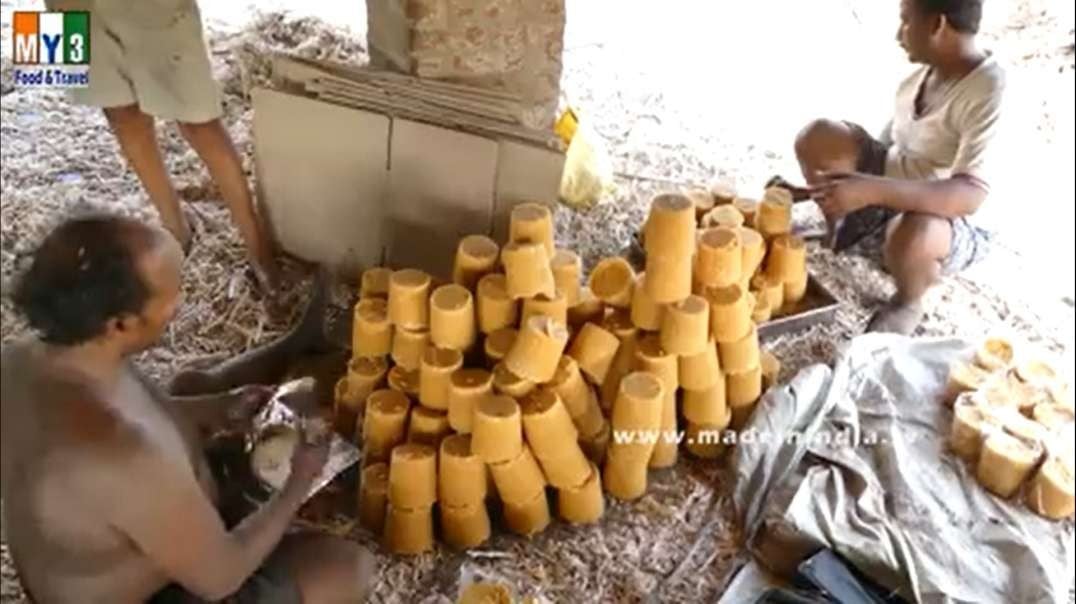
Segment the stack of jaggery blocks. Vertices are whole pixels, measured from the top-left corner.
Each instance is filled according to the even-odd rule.
[[[694,204],[682,194],[657,196],[649,219],[647,272],[637,275],[626,259],[610,257],[597,263],[584,286],[581,258],[573,252],[554,247],[552,213],[546,205],[526,202],[511,213],[508,241],[503,246],[484,236],[468,236],[459,241],[451,283],[438,283],[422,270],[373,268],[364,272],[354,311],[352,361],[336,388],[335,429],[362,444],[363,461],[358,513],[362,525],[381,534],[388,549],[404,555],[429,551],[435,541],[434,516],[438,516],[440,539],[462,550],[483,544],[491,535],[490,509],[499,509],[506,528],[517,534],[530,537],[548,527],[553,515],[546,492],[555,491],[555,516],[574,525],[597,522],[604,514],[604,492],[625,501],[645,494],[649,469],[673,466],[677,459],[680,425],[686,422],[685,448],[700,457],[714,458],[723,450],[722,433],[746,420],[767,383],[775,379],[780,366],[775,357],[760,351],[746,278],[764,263],[763,243],[746,249],[737,230],[722,229],[713,250],[702,252]]]
[[[1045,518],[1062,519],[1073,516],[1076,499],[1074,476],[1074,434],[1076,424],[1070,385],[1060,378],[1052,366],[1031,354],[1020,360],[1009,340],[1001,337],[990,337],[981,344],[970,361],[959,360],[951,365],[944,400],[953,407],[950,441],[951,450],[971,466],[979,483],[990,492],[1005,499],[1014,498],[1022,492],[1027,507]]]

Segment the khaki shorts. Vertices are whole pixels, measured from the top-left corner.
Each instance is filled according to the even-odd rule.
[[[220,89],[212,76],[212,70],[204,39],[200,12],[194,0],[94,0],[91,9],[90,67],[88,87],[69,91],[74,103],[105,108],[136,105],[144,112],[159,118],[190,123],[203,123],[219,118],[222,113]]]

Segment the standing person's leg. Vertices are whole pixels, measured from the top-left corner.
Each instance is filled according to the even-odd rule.
[[[254,203],[240,157],[227,131],[219,118],[203,123],[179,123],[179,129],[184,137],[204,162],[212,178],[217,185],[244,242],[249,258],[258,274],[262,286],[267,289],[275,287],[278,276],[275,268],[273,247],[265,228],[255,211]]]
[[[220,118],[223,113],[220,89],[213,77],[212,64],[206,47],[200,12],[192,0],[184,8],[169,18],[165,26],[156,30],[132,30],[127,34],[133,39],[131,44],[142,52],[129,53],[131,77],[141,110],[160,118],[178,122],[180,132],[204,162],[213,180],[217,184],[246,248],[248,257],[266,294],[271,294],[276,285],[277,272],[273,256],[274,250],[267,232],[258,217],[240,157]]]
[[[141,111],[128,65],[128,50],[117,32],[109,28],[110,20],[96,11],[90,23],[93,51],[90,56],[89,81],[88,87],[70,90],[69,96],[74,103],[101,108],[128,164],[138,177],[151,201],[158,211],[163,226],[175,236],[185,251],[189,248],[191,237],[190,227],[180,207],[179,200],[168,176],[158,145],[153,117]]]
[[[191,230],[167,171],[159,149],[153,117],[145,113],[135,104],[104,108],[104,113],[130,167],[136,173],[152,203],[158,211],[163,226],[173,234],[181,245],[185,253],[189,251],[192,238]]]

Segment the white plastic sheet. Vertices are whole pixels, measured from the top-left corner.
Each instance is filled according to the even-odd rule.
[[[1007,502],[988,493],[977,484],[971,471],[946,448],[952,412],[938,401],[951,360],[970,354],[969,345],[956,340],[914,340],[897,336],[867,335],[850,342],[833,369],[820,365],[804,369],[791,383],[766,395],[748,427],[770,438],[740,443],[735,452],[737,483],[733,499],[744,520],[750,550],[759,564],[786,576],[800,559],[822,546],[829,547],[908,600],[923,602],[1067,602],[1075,564],[1072,521],[1055,522],[1033,515],[1018,498]],[[750,602],[764,581],[734,581],[721,602]]]

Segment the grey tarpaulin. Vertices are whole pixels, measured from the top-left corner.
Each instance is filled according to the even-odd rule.
[[[1005,502],[981,489],[967,467],[946,449],[952,412],[938,401],[950,361],[970,355],[970,346],[956,340],[914,340],[897,336],[866,335],[849,342],[833,370],[821,365],[807,368],[787,385],[772,391],[764,398],[735,450],[736,485],[733,502],[743,518],[749,548],[756,561],[780,575],[789,573],[798,561],[822,545],[830,547],[909,600],[928,602],[1066,602],[1073,575],[1074,555],[1072,523],[1047,521],[1029,512],[1020,501]],[[734,582],[721,601],[747,601],[743,586]]]

